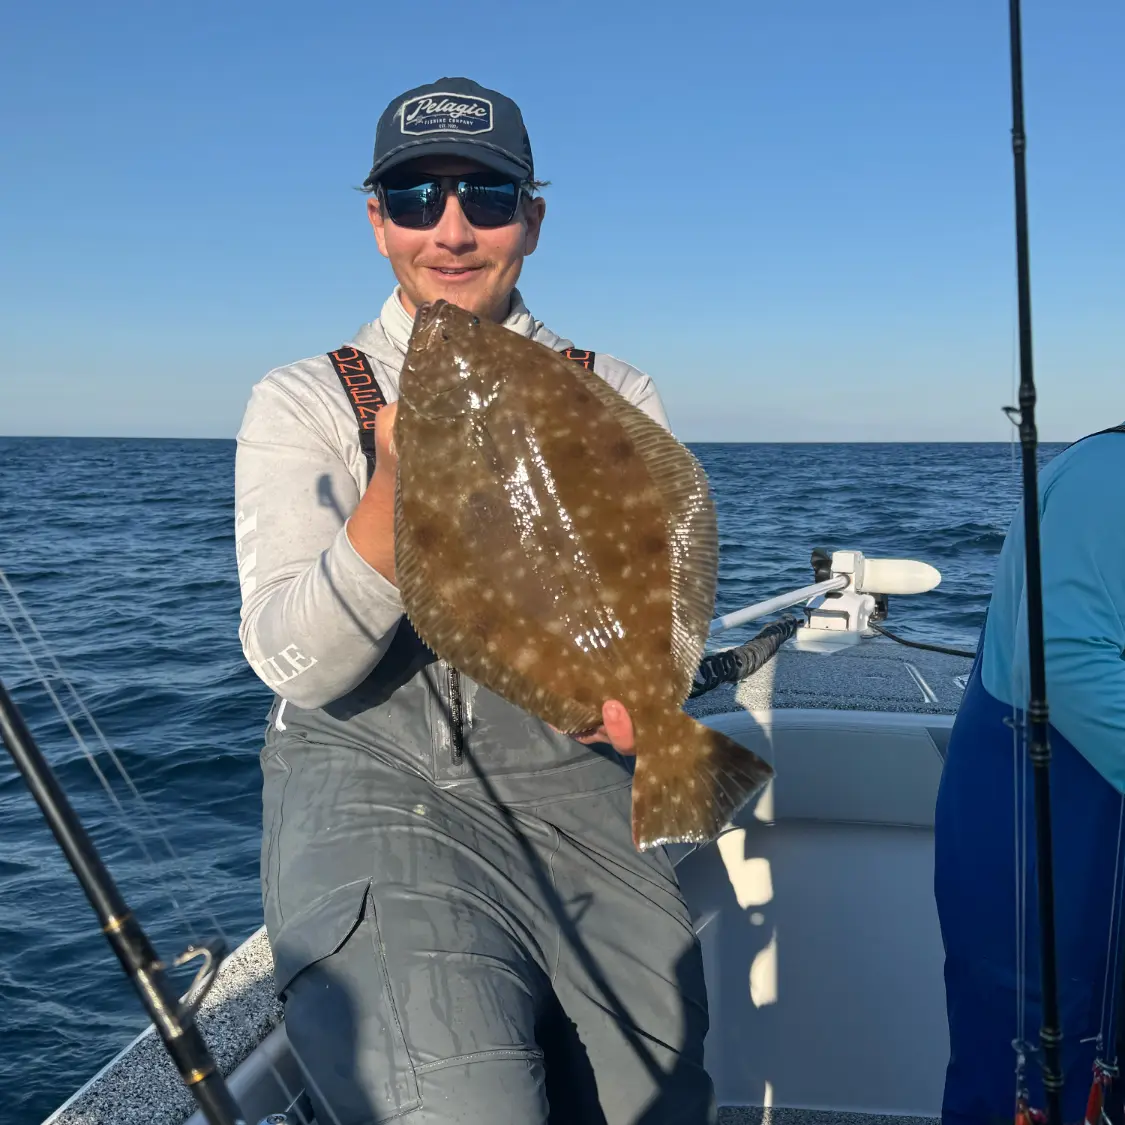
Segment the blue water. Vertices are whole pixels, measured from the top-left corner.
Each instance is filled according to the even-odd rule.
[[[116,812],[0,616],[0,676],[16,699],[115,879],[160,952],[170,958],[194,937],[210,937],[218,923],[233,947],[261,924],[257,866],[260,823],[258,749],[270,696],[243,661],[237,635],[239,608],[232,530],[233,442],[0,438],[0,563],[145,799],[154,821],[142,814],[102,750],[95,757],[130,816]],[[927,595],[892,600],[889,624],[908,636],[974,647],[998,552],[1018,497],[1019,458],[1008,445],[869,445],[696,445],[716,495],[721,531],[720,613],[812,581],[809,555],[814,547],[862,549],[867,554],[920,558],[940,568],[943,584]],[[143,1011],[95,923],[94,916],[11,761],[0,752],[0,1120],[7,1125],[36,1125],[141,1029]],[[127,824],[140,827],[152,861],[144,857]],[[14,613],[12,600],[0,590],[0,612]],[[1042,461],[1062,447],[1043,448]],[[729,634],[737,642],[754,629]]]

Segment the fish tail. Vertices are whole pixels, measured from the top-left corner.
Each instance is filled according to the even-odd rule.
[[[727,736],[700,723],[680,710],[670,710],[651,716],[638,716],[635,722],[637,757],[633,783],[632,820],[634,845],[642,850],[671,842],[705,842],[715,838],[732,816],[774,776],[774,770],[765,760]]]

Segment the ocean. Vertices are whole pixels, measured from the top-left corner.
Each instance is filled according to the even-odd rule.
[[[161,953],[170,957],[191,941],[222,931],[232,948],[262,924],[259,888],[260,777],[257,756],[271,695],[244,662],[238,640],[239,595],[233,554],[233,441],[0,438],[0,565],[143,798],[143,806],[131,795],[85,723],[79,726],[122,809],[116,808],[44,690],[25,650],[7,622],[16,612],[12,599],[0,589],[0,677],[18,704],[123,893]],[[921,559],[941,570],[941,586],[925,595],[891,600],[888,624],[905,637],[975,648],[1002,539],[1019,501],[1019,450],[1008,444],[692,444],[712,483],[719,515],[721,559],[717,614],[811,582],[810,553],[817,547]],[[7,1125],[36,1125],[144,1027],[144,1015],[71,872],[7,754],[0,753],[0,1120]],[[761,624],[727,633],[730,644],[748,638]],[[53,675],[48,681],[76,714],[78,707]],[[1042,446],[1042,464],[1063,446]],[[30,648],[44,669],[43,648]]]

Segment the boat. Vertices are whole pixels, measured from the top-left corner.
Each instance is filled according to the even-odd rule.
[[[862,1125],[887,1116],[932,1121],[939,1116],[947,1053],[942,947],[932,889],[934,807],[945,747],[972,657],[899,644],[878,630],[887,599],[858,588],[885,560],[865,559],[859,551],[813,552],[815,584],[717,620],[714,632],[800,598],[801,623],[770,659],[748,678],[721,684],[687,701],[686,710],[773,762],[777,775],[713,842],[669,847],[702,949],[711,1015],[705,1055],[724,1123],[768,1120],[776,1125]],[[225,959],[198,1013],[197,1022],[249,1125],[318,1125],[306,1098],[274,990],[269,943],[262,927]],[[46,1120],[46,1125],[206,1125],[151,1025]],[[896,560],[894,575],[907,574],[924,589],[933,584],[933,569]]]
[[[907,655],[878,621],[887,613],[887,594],[910,592],[925,568],[890,567],[890,588],[874,579],[858,550],[813,556],[817,590],[795,591],[805,618],[765,664],[736,683],[716,686],[688,701],[686,709],[775,764],[772,782],[709,843],[671,849],[703,954],[711,1018],[704,1054],[724,1125],[880,1125],[887,1116],[918,1123],[939,1120],[948,1044],[944,1008],[943,953],[932,888],[935,801],[956,707],[970,671],[972,655],[910,646]],[[236,1104],[242,1123],[332,1125],[314,1120],[274,994],[268,940],[259,929],[211,974],[193,1020],[226,1082],[196,1071],[191,1080]],[[1019,0],[1010,1],[1020,359],[1020,406],[1007,409],[1020,428],[1026,552],[1030,683],[1025,741],[1034,774],[1039,877],[1050,886],[1049,782],[1036,471],[1035,387],[1032,368]],[[197,1111],[180,1075],[151,1026],[48,1118],[46,1125],[201,1125],[233,1115]],[[1061,1124],[1058,1006],[1053,982],[1054,934],[1048,895],[1039,900],[1044,979],[1041,1037],[1047,1125]]]

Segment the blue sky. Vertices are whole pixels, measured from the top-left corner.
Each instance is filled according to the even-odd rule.
[[[330,349],[376,315],[394,280],[368,233],[360,194],[379,113],[398,92],[440,76],[465,74],[515,97],[524,111],[549,207],[542,245],[526,266],[520,286],[533,312],[579,345],[622,356],[656,378],[678,437],[695,440],[1006,440],[1012,431],[1000,408],[1011,401],[1016,354],[1013,202],[1006,0],[725,0],[698,6],[610,1],[553,4],[121,2],[98,5],[44,1],[7,7],[0,47],[0,434],[234,436],[252,384],[273,366]],[[1033,309],[1041,439],[1062,441],[1125,418],[1125,332],[1125,10],[1118,0],[1024,0]]]

